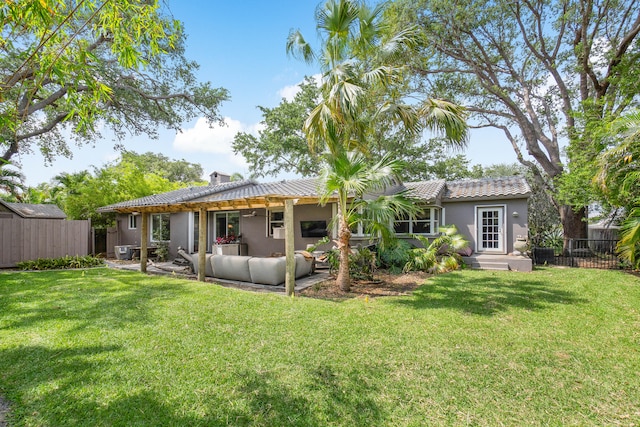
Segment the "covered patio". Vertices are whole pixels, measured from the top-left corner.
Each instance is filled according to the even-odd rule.
[[[288,296],[294,294],[297,286],[295,276],[295,239],[293,214],[294,206],[311,205],[319,206],[319,198],[315,187],[308,184],[286,185],[286,191],[279,191],[285,187],[285,182],[272,185],[258,185],[252,181],[242,181],[238,182],[227,182],[207,187],[202,187],[201,194],[193,194],[193,188],[176,191],[173,198],[170,194],[146,197],[133,201],[101,208],[104,211],[113,211],[125,214],[135,214],[140,216],[140,256],[139,271],[147,272],[149,259],[148,254],[149,218],[151,214],[186,212],[194,212],[198,214],[198,242],[207,242],[207,216],[209,212],[235,211],[278,208],[283,209],[284,253],[286,260],[285,291]],[[206,250],[199,250],[197,260],[197,280],[206,281]],[[329,204],[335,200],[329,199]]]

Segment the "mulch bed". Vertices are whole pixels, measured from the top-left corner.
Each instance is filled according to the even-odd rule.
[[[391,274],[385,271],[379,271],[374,277],[373,281],[352,280],[350,292],[345,292],[340,290],[335,281],[335,277],[331,279],[301,291],[301,295],[306,297],[335,300],[356,298],[394,296],[410,295],[414,290],[425,283],[425,281],[432,275],[422,272],[415,272],[400,274]]]

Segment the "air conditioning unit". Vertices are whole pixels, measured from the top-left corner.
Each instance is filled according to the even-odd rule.
[[[285,239],[285,229],[284,227],[280,227],[278,228],[274,228],[273,231],[273,238],[276,239]]]

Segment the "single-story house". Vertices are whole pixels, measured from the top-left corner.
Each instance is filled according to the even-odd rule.
[[[160,241],[168,241],[170,256],[175,257],[180,247],[189,253],[199,252],[202,247],[208,252],[224,250],[225,254],[267,256],[285,252],[284,229],[286,200],[293,200],[294,246],[297,251],[315,243],[324,236],[335,237],[335,231],[329,226],[337,210],[335,202],[330,199],[323,207],[319,203],[317,179],[300,179],[262,183],[252,180],[230,181],[230,175],[214,172],[209,185],[186,188],[101,207],[98,212],[117,212],[117,224],[120,245],[153,246]],[[454,223],[471,244],[468,262],[473,263],[484,257],[487,266],[510,268],[516,270],[531,270],[530,259],[513,255],[516,237],[527,237],[528,199],[531,191],[524,177],[513,176],[508,177],[453,181],[437,180],[403,183],[387,189],[386,194],[407,190],[420,202],[423,212],[419,217],[398,219],[394,224],[396,235],[408,239],[414,234],[436,237],[439,225]],[[365,244],[369,241],[361,228],[353,232],[352,245]],[[148,231],[141,235],[141,219],[145,214]],[[206,227],[205,234],[200,233],[199,226],[204,223]],[[200,215],[206,215],[206,221],[200,221]],[[216,246],[219,242],[227,245]]]

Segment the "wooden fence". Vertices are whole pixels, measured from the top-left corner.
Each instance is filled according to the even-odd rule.
[[[15,267],[18,262],[43,258],[56,258],[68,255],[87,255],[91,252],[90,241],[90,222],[86,220],[23,219],[18,218],[0,219],[0,268]]]

